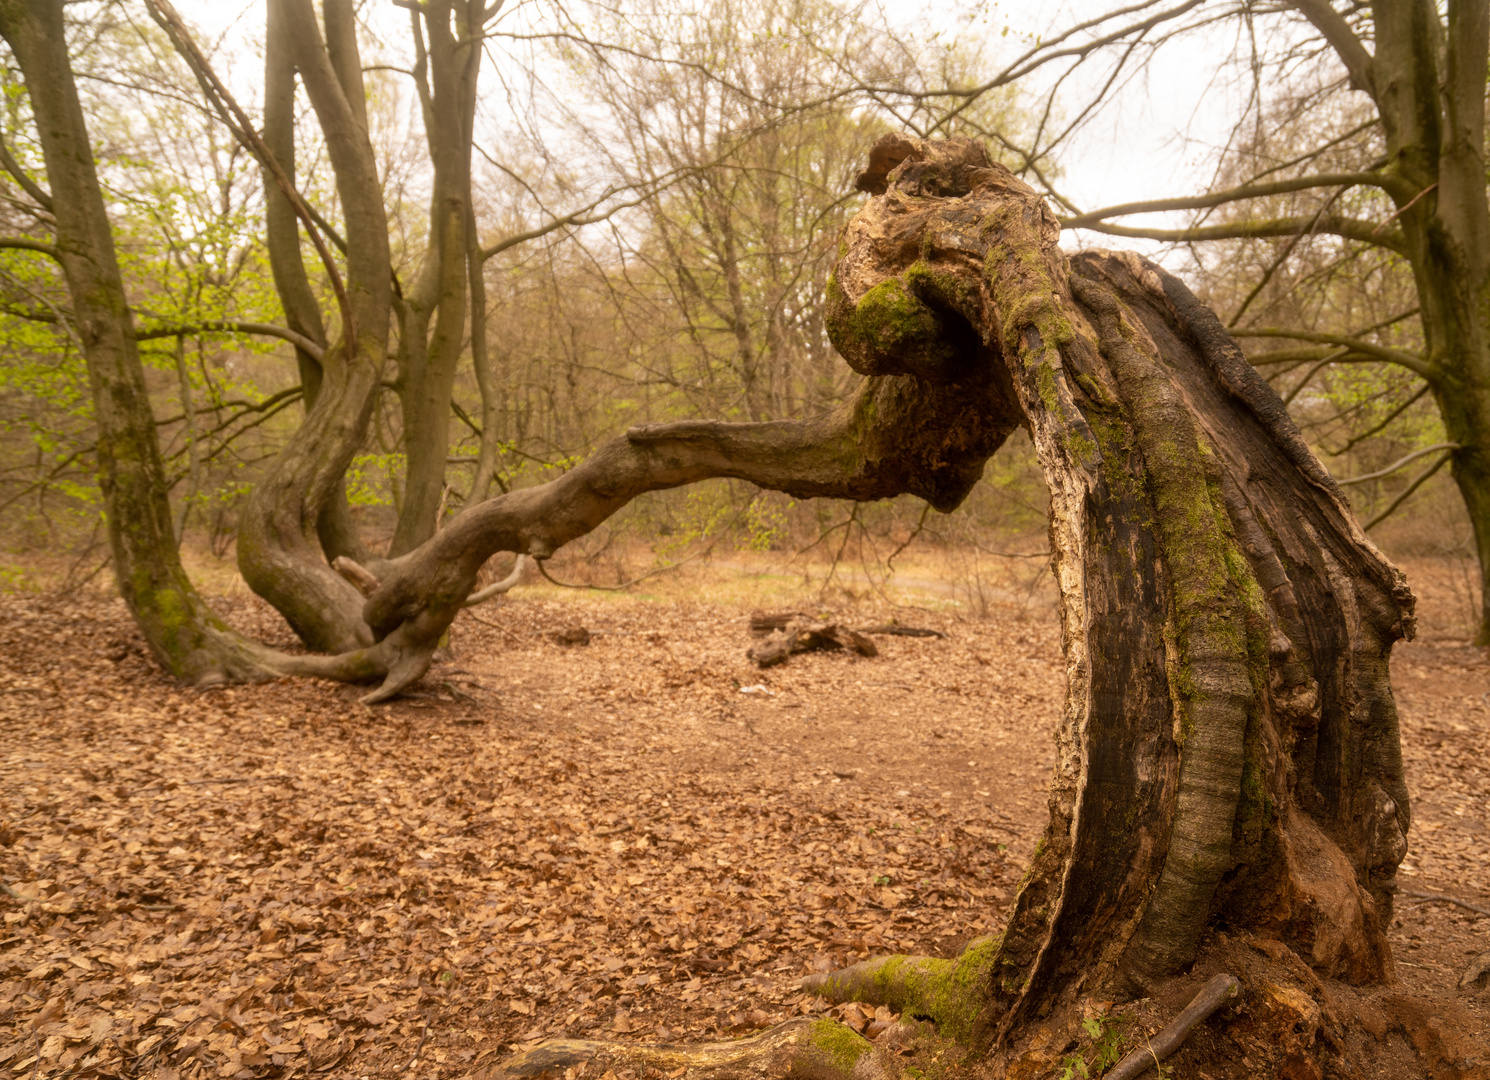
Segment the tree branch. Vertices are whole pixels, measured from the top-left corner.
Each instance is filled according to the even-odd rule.
[[[0,238],[0,249],[26,250],[45,254],[61,265],[61,253],[57,248],[44,242],[20,238]]]
[[[147,8],[192,70],[209,101],[218,111],[222,119],[244,147],[255,156],[271,175],[301,220],[322,262],[342,315],[342,332],[349,359],[356,347],[355,319],[345,285],[308,205],[281,167],[233,96],[219,79],[169,0],[146,0]]]
[[[197,323],[170,325],[139,330],[134,335],[137,341],[143,341],[206,332],[234,333],[274,337],[289,342],[319,361],[323,359],[324,351],[321,345],[312,339],[291,329],[270,324],[224,320],[210,320]]]
[[[1291,0],[1292,4],[1320,33],[1334,50],[1350,75],[1352,88],[1369,93],[1375,100],[1376,90],[1373,76],[1374,58],[1355,34],[1346,19],[1334,9],[1329,0]]]
[[[1311,218],[1300,216],[1177,229],[1142,228],[1113,225],[1106,222],[1096,222],[1080,226],[1091,231],[1123,237],[1151,239],[1176,243],[1231,239],[1254,239],[1289,236],[1308,226]],[[1408,252],[1400,232],[1375,233],[1376,224],[1342,216],[1328,216],[1319,221],[1316,231],[1386,248],[1407,258]]]
[[[1405,367],[1427,378],[1431,378],[1434,373],[1431,364],[1420,355],[1376,344],[1355,337],[1310,331],[1281,328],[1231,328],[1228,332],[1235,338],[1283,338],[1347,348],[1354,352],[1372,356],[1382,361]],[[1271,360],[1276,364],[1282,360]]]
[[[1449,442],[1436,444],[1413,452],[1385,468],[1375,472],[1355,477],[1336,480],[1341,487],[1365,483],[1388,476],[1415,460],[1432,453],[1445,450],[1452,451],[1462,448],[1458,443]]]
[[[1375,516],[1363,526],[1368,531],[1392,515],[1419,487],[1436,473],[1442,466],[1450,461],[1453,455],[1453,450],[1444,453],[1440,459],[1422,473],[1384,510]]]
[[[16,181],[23,190],[44,209],[50,212],[54,209],[51,196],[30,178],[11,154],[7,144],[0,138],[0,164]]]
[[[1360,185],[1370,185],[1386,189],[1395,183],[1395,179],[1378,172],[1347,172],[1312,175],[1262,184],[1249,184],[1219,192],[1196,196],[1126,203],[1059,220],[1063,228],[1079,228],[1112,217],[1154,212],[1211,208],[1228,203],[1323,187],[1344,187]]]

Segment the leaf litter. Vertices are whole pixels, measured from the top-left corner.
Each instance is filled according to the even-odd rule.
[[[879,658],[812,652],[764,673],[747,660],[748,615],[740,605],[533,596],[460,620],[446,655],[414,695],[372,710],[356,704],[357,689],[299,680],[197,693],[159,674],[118,601],[97,593],[52,608],[34,595],[0,598],[0,1076],[111,1077],[465,1076],[515,1049],[556,1036],[678,1041],[741,1035],[828,1005],[797,990],[800,977],[885,950],[954,955],[969,938],[997,931],[1043,821],[1051,726],[1062,692],[1057,626],[1050,619],[960,621],[947,613],[915,612],[946,639],[881,637]],[[1417,834],[1417,866],[1471,872],[1456,888],[1484,889],[1483,845],[1464,860],[1453,824]],[[216,601],[237,628],[285,648],[293,642],[273,611],[241,595]],[[1483,796],[1483,769],[1456,756],[1439,788]],[[871,1037],[891,1025],[889,1013],[848,1004],[832,1011]],[[1471,937],[1485,925],[1423,905],[1405,917],[1439,920]],[[590,647],[563,647],[551,635],[583,625]],[[1433,761],[1408,751],[1415,790]]]

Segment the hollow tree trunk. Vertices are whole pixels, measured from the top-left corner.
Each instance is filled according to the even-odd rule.
[[[465,512],[426,546],[393,563],[364,613],[377,633],[414,639],[447,622],[486,557],[503,548],[545,557],[642,491],[725,474],[793,493],[866,499],[913,491],[944,511],[956,506],[1015,423],[1028,424],[1051,492],[1053,564],[1059,585],[1068,692],[1058,729],[1049,823],[1003,934],[950,962],[891,957],[812,981],[821,993],[881,1002],[935,1019],[950,1036],[1031,1076],[1050,1064],[1082,995],[1135,996],[1185,969],[1216,922],[1285,942],[1323,974],[1365,983],[1391,974],[1385,934],[1395,868],[1405,851],[1408,810],[1387,662],[1391,643],[1412,631],[1412,598],[1400,573],[1370,544],[1268,385],[1248,366],[1218,321],[1177,279],[1130,253],[1060,254],[1058,224],[1037,196],[972,143],[884,138],[860,184],[876,194],[850,224],[829,297],[833,344],[867,380],[853,402],[819,420],[760,424],[689,423],[634,429],[557,482],[490,500]],[[517,1076],[536,1063],[522,1058],[498,1070]],[[568,1056],[616,1056],[598,1043]]]
[[[966,349],[938,353],[941,344],[971,332],[1000,353],[1032,432],[1052,496],[1053,565],[1060,583],[1068,688],[1046,835],[995,955],[967,1037],[977,1048],[1004,1047],[1085,992],[1136,992],[1180,971],[1194,958],[1202,931],[1217,920],[1282,939],[1324,973],[1357,981],[1383,979],[1391,972],[1385,935],[1395,868],[1405,851],[1408,810],[1387,661],[1391,643],[1412,630],[1412,599],[1402,576],[1368,541],[1273,392],[1247,364],[1218,321],[1178,280],[1131,254],[1084,252],[1067,261],[1055,248],[1058,226],[1039,199],[970,146],[882,142],[866,184],[889,187],[850,224],[837,284],[840,349],[859,371],[932,373],[966,361]]]

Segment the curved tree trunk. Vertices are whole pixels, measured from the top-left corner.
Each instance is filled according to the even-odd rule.
[[[266,247],[276,290],[285,314],[286,326],[321,347],[318,356],[297,345],[296,356],[306,411],[311,411],[319,397],[323,380],[322,361],[327,345],[324,322],[302,258],[300,227],[297,213],[269,170],[263,172]],[[294,116],[296,74],[292,45],[282,5],[270,4],[266,12],[263,142],[291,184],[296,180]],[[328,561],[344,555],[364,562],[370,558],[353,521],[343,480],[322,508],[317,529],[321,547]],[[341,5],[327,5],[328,53],[334,61],[346,51],[338,42],[353,33]],[[360,94],[349,97],[349,106],[362,103]],[[356,39],[352,37],[353,59]],[[341,80],[345,86],[350,74]],[[357,78],[360,91],[360,69]]]
[[[1412,631],[1412,598],[1401,575],[1369,542],[1272,390],[1245,362],[1217,319],[1178,280],[1134,255],[1088,251],[1068,259],[1056,247],[1060,227],[1037,196],[971,142],[928,143],[892,136],[879,143],[860,185],[876,194],[849,226],[829,302],[833,344],[868,379],[853,402],[819,420],[760,424],[683,423],[633,430],[560,480],[474,506],[422,548],[392,563],[364,613],[375,632],[432,649],[431,632],[448,624],[488,555],[505,548],[545,557],[645,490],[727,475],[797,494],[869,499],[913,491],[944,511],[956,506],[1015,423],[1028,424],[1050,489],[1053,566],[1059,582],[1068,691],[1059,725],[1050,821],[1002,937],[982,943],[955,963],[891,957],[813,981],[820,993],[880,1001],[931,1018],[968,1047],[1036,1072],[1051,1061],[1082,995],[1137,996],[1193,962],[1205,930],[1219,922],[1286,943],[1323,974],[1363,983],[1391,976],[1386,934],[1395,868],[1405,852],[1408,809],[1387,663],[1391,643]]]
[[[372,642],[359,616],[360,594],[328,565],[319,537],[323,510],[339,495],[347,466],[362,444],[381,383],[386,354],[391,302],[391,263],[382,191],[362,109],[360,67],[354,64],[334,65],[309,0],[270,0],[279,29],[287,41],[324,134],[344,212],[347,235],[347,295],[352,324],[341,326],[338,339],[324,354],[322,387],[310,412],[247,500],[238,533],[238,566],[250,588],[274,606],[312,649],[328,652],[354,650]]]

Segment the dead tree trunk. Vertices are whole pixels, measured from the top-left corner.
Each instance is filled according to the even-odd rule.
[[[1084,995],[1137,996],[1194,962],[1204,930],[1220,923],[1285,943],[1324,975],[1365,983],[1390,976],[1386,935],[1395,869],[1405,851],[1408,810],[1387,661],[1391,643],[1412,631],[1412,598],[1400,573],[1371,545],[1270,388],[1247,364],[1218,321],[1178,280],[1134,255],[1089,251],[1068,259],[1057,248],[1059,225],[1036,195],[971,142],[927,143],[893,136],[881,141],[860,184],[875,195],[849,226],[830,297],[833,344],[868,379],[854,402],[820,420],[769,424],[678,424],[635,430],[559,481],[475,506],[424,547],[395,563],[365,611],[374,631],[423,638],[468,591],[477,567],[496,549],[546,556],[642,491],[725,474],[794,493],[867,499],[914,491],[945,511],[958,503],[1016,422],[1029,426],[1050,488],[1053,567],[1059,582],[1068,684],[1047,828],[1004,933],[951,961],[888,957],[813,981],[820,993],[883,1003],[937,1020],[944,1033],[1035,1076],[1066,1039],[1055,1037]],[[615,1055],[593,1043],[579,1057]]]

